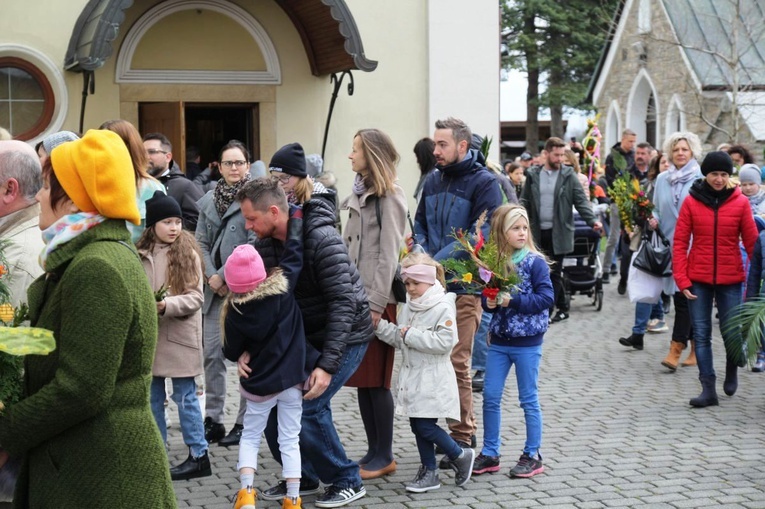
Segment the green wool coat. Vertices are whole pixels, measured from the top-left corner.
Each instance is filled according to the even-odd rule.
[[[126,508],[175,508],[176,503],[170,479],[168,461],[149,404],[150,377],[157,337],[156,305],[141,263],[130,243],[130,236],[123,221],[108,220],[55,249],[47,259],[46,273],[34,282],[28,292],[32,325],[52,330],[56,339],[56,350],[47,356],[28,356],[25,360],[25,399],[9,407],[0,416],[0,445],[13,456],[24,458],[14,498],[14,507],[39,509]]]

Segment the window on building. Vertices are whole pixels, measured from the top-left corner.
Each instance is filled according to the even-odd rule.
[[[55,104],[53,90],[48,80],[42,71],[32,64],[22,59],[14,57],[0,57],[0,125],[8,129],[16,139],[27,140],[33,138],[45,130],[51,122]]]
[[[640,0],[638,15],[638,33],[641,34],[649,33],[651,30],[651,0]]]
[[[653,93],[651,93],[648,100],[645,123],[646,127],[646,141],[653,146],[657,146],[656,134],[657,130],[657,119],[655,99]]]

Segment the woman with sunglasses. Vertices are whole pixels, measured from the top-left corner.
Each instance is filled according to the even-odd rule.
[[[250,180],[250,155],[244,144],[236,140],[231,140],[220,150],[219,165],[221,176],[214,190],[210,191],[198,202],[199,216],[196,232],[196,239],[203,253],[206,283],[203,310],[204,364],[206,389],[205,420],[205,435],[208,442],[217,442],[224,446],[238,445],[241,435],[245,406],[241,399],[236,421],[228,436],[224,437],[225,431],[223,420],[226,391],[226,365],[222,349],[219,316],[222,303],[228,291],[224,276],[224,264],[235,248],[254,239],[254,235],[247,232],[239,203],[236,199],[237,192]]]

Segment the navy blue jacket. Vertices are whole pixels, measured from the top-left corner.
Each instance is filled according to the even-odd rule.
[[[477,151],[471,149],[465,160],[441,168],[437,167],[427,178],[423,187],[422,198],[419,203],[415,219],[415,232],[418,243],[437,261],[454,257],[459,253],[455,249],[457,241],[452,235],[455,230],[460,229],[466,232],[475,233],[475,224],[481,214],[486,211],[487,217],[482,229],[485,239],[489,237],[490,221],[492,213],[503,201],[498,183],[493,173],[480,163],[482,159]],[[450,286],[449,291],[465,293],[463,289]]]
[[[245,350],[250,353],[251,358],[248,364],[252,371],[249,377],[240,379],[243,389],[252,395],[263,396],[277,393],[304,382],[310,375],[318,358],[318,352],[306,342],[302,317],[293,293],[303,264],[302,233],[302,220],[292,218],[290,222],[290,231],[279,267],[272,269],[268,277],[254,290],[246,294],[230,294],[226,301],[225,336],[223,351],[226,358],[235,362]]]

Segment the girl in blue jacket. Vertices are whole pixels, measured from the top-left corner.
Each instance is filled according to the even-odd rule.
[[[484,438],[483,449],[475,461],[473,473],[497,472],[500,468],[500,449],[501,401],[505,382],[511,367],[515,365],[520,405],[524,411],[526,427],[526,440],[524,449],[519,461],[509,472],[511,477],[531,477],[544,471],[539,449],[541,444],[542,418],[538,395],[538,378],[544,334],[548,328],[549,310],[553,303],[554,295],[547,259],[535,247],[529,227],[527,212],[523,207],[508,204],[496,208],[491,220],[491,238],[496,241],[502,254],[507,258],[507,271],[517,273],[521,281],[511,296],[501,294],[495,299],[483,299],[484,309],[493,314],[489,329],[489,347],[485,375],[483,410]]]

